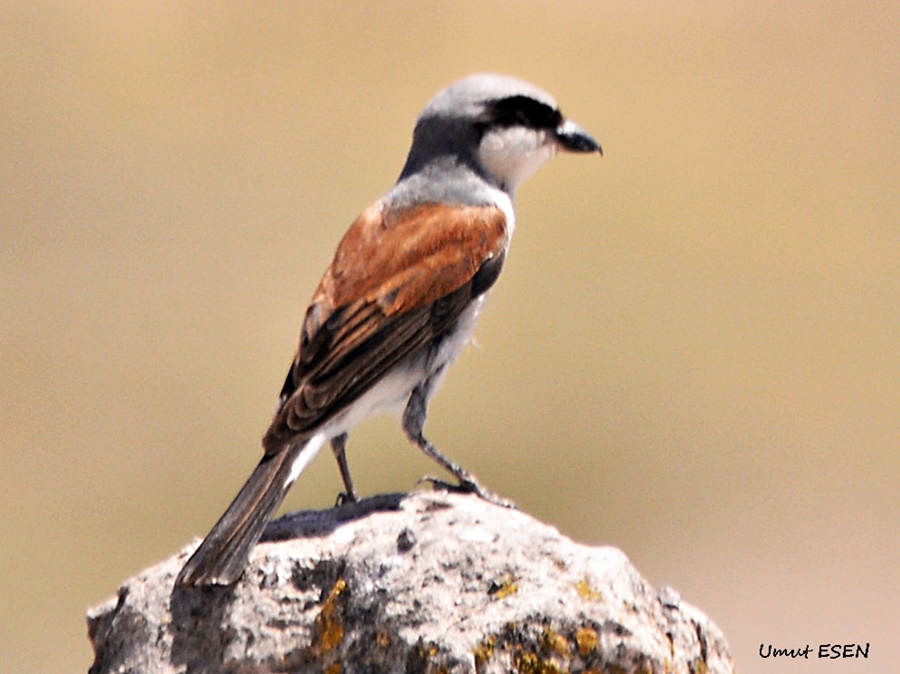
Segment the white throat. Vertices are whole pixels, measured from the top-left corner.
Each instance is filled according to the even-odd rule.
[[[478,156],[484,168],[498,183],[511,192],[554,156],[556,152],[556,143],[549,138],[547,132],[515,126],[488,132],[482,140],[478,149]]]

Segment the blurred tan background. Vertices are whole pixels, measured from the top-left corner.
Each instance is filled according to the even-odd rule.
[[[566,113],[602,140],[605,158],[560,157],[519,190],[517,239],[476,337],[431,407],[429,437],[492,487],[579,541],[620,546],[653,584],[670,584],[724,628],[741,672],[884,672],[900,658],[900,414],[899,4],[895,3],[354,3],[73,2],[4,2],[0,14],[0,452],[0,670],[8,673],[86,670],[91,660],[83,615],[129,576],[175,552],[214,522],[258,459],[258,445],[292,355],[302,312],[341,234],[361,209],[389,188],[402,166],[416,114],[437,89],[475,70],[495,70],[525,77],[553,92]],[[350,441],[350,462],[362,494],[409,489],[433,467],[408,444],[393,419],[360,426]],[[871,642],[869,660],[843,663],[760,660],[759,644],[786,646]],[[332,460],[324,452],[294,488],[286,508],[328,508],[341,485]]]

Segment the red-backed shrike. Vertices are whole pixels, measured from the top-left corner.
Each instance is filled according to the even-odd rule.
[[[457,478],[460,489],[497,501],[472,475],[441,454],[423,435],[428,400],[470,338],[490,290],[501,270],[514,228],[513,196],[515,188],[560,150],[582,153],[602,152],[598,143],[575,123],[564,119],[551,95],[525,81],[492,73],[469,76],[438,93],[418,117],[407,161],[394,188],[360,215],[344,236],[306,312],[296,356],[285,381],[271,426],[262,440],[264,456],[240,492],[181,571],[176,582],[183,585],[232,584],[240,578],[250,552],[291,485],[326,442],[330,442],[339,465],[348,500],[356,499],[344,452],[349,430],[362,420],[382,411],[399,412],[406,436]]]

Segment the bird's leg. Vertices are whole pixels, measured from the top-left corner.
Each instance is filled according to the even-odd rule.
[[[429,457],[439,464],[457,479],[458,485],[453,485],[431,477],[425,477],[421,481],[429,482],[435,487],[468,493],[472,493],[489,502],[506,507],[515,507],[514,503],[483,487],[472,474],[446,456],[424,436],[424,426],[427,415],[427,407],[428,399],[434,380],[441,373],[437,372],[417,386],[412,392],[402,417],[402,426],[409,439],[413,442]]]
[[[346,445],[348,437],[348,433],[343,433],[331,439],[331,447],[338,465],[345,490],[338,494],[335,505],[338,506],[351,502],[355,502],[358,500],[354,488],[346,457]]]

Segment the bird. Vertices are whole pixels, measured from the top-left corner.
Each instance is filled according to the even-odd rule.
[[[283,385],[271,423],[262,440],[263,455],[249,479],[177,575],[177,586],[233,585],[243,575],[250,553],[289,489],[323,446],[330,443],[345,489],[339,501],[357,500],[345,453],[349,430],[365,419],[382,412],[397,413],[407,438],[452,475],[458,484],[440,483],[504,505],[510,503],[487,489],[470,473],[439,451],[424,435],[428,402],[471,337],[491,289],[502,270],[515,226],[513,203],[516,188],[558,152],[603,154],[600,144],[580,126],[563,116],[552,95],[523,79],[494,73],[478,73],[459,80],[434,95],[417,118],[407,159],[393,188],[360,214],[345,233],[305,312],[296,354]]]

